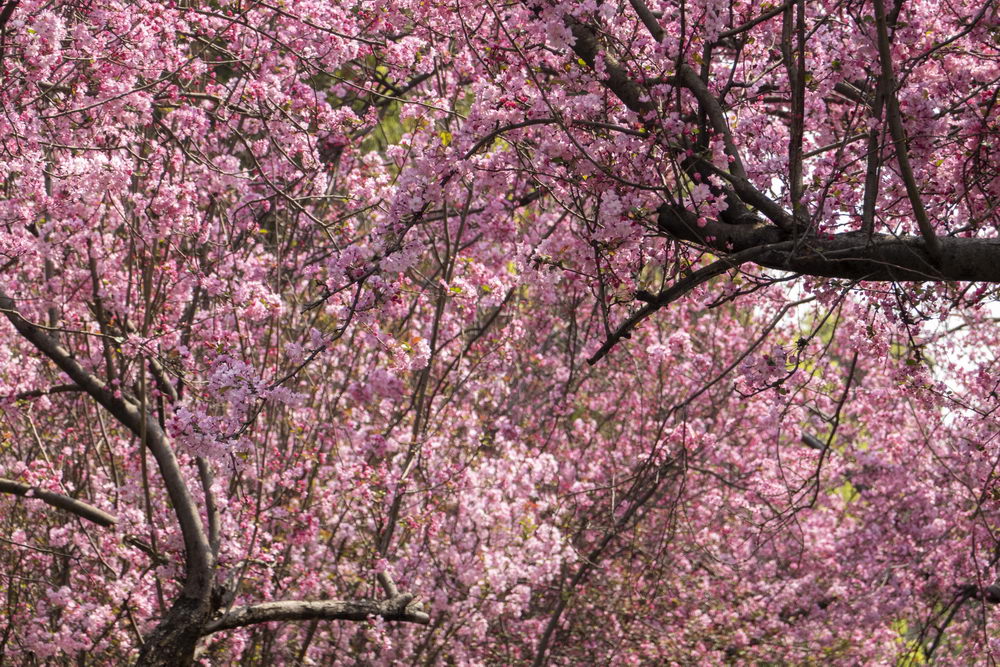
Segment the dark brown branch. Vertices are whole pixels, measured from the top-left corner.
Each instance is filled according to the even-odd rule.
[[[612,333],[598,351],[587,360],[590,365],[596,364],[621,340],[630,336],[631,331],[656,311],[677,300],[695,288],[711,279],[743,264],[764,253],[769,248],[765,247],[750,248],[730,256],[724,257],[696,271],[675,283],[652,299],[624,322]],[[778,245],[791,247],[791,242]]]
[[[706,84],[689,65],[681,65],[678,72],[678,82],[693,93],[699,104],[708,117],[714,130],[723,138],[725,151],[731,161],[730,169],[733,176],[745,182],[747,176],[723,109],[717,98],[713,95]]]
[[[213,556],[218,556],[220,545],[220,532],[221,514],[212,488],[214,477],[210,462],[202,457],[196,457],[196,462],[205,500],[209,542]]]
[[[844,137],[844,139],[825,145],[804,153],[803,158],[808,159],[822,154],[829,151],[841,149],[849,144],[862,140],[870,136],[865,133],[860,133]]]
[[[803,146],[805,103],[805,41],[804,8],[802,0],[798,0],[794,6],[788,5],[783,17],[781,52],[791,89],[790,102],[791,107],[789,137],[789,172],[790,196],[794,216],[803,217],[801,202],[803,191]],[[796,38],[794,46],[792,42],[793,32]]]
[[[905,132],[896,94],[896,85],[892,65],[890,44],[883,0],[873,0],[875,10],[879,55],[881,66],[881,75],[885,93],[885,104],[890,130],[895,146],[897,163],[920,231],[926,243],[929,256],[937,263],[941,258],[942,251],[940,242],[933,229],[923,204],[909,160]]]
[[[728,181],[732,186],[733,191],[738,195],[739,200],[759,209],[764,215],[782,230],[790,230],[793,226],[793,220],[781,206],[755,188],[751,182],[747,179],[721,169],[708,160],[696,156],[691,159],[700,169],[710,173],[715,174]],[[727,213],[732,211],[731,206]]]
[[[922,236],[897,237],[855,232],[832,236],[806,235],[794,247],[778,246],[789,240],[789,232],[795,227],[793,218],[776,202],[757,190],[743,174],[743,168],[722,107],[693,69],[682,64],[675,81],[692,92],[715,129],[724,139],[727,154],[732,158],[731,173],[696,157],[698,168],[707,169],[729,181],[739,198],[765,215],[773,224],[734,224],[710,220],[705,227],[699,227],[693,214],[666,204],[659,209],[658,224],[663,232],[674,238],[693,242],[717,252],[732,253],[768,246],[752,260],[764,267],[808,275],[870,281],[969,281],[1000,282],[1000,239],[939,238],[934,235],[906,159],[905,136],[897,113],[894,134],[900,138],[897,154]],[[607,58],[607,76],[601,82],[629,108],[644,117],[655,110],[644,88],[630,78],[624,68],[613,59]],[[573,19],[568,24],[576,39],[572,50],[592,68],[600,51],[598,39],[590,28]],[[884,12],[880,12],[880,45],[886,90],[894,89],[887,39]],[[896,106],[894,96],[886,94],[886,106]]]
[[[784,12],[786,8],[793,4],[797,0],[788,0],[788,1],[765,12],[753,19],[741,25],[719,34],[719,41],[732,37],[749,30],[757,25],[770,19]]]
[[[874,233],[875,223],[875,211],[879,190],[879,178],[882,161],[881,147],[882,127],[877,125],[869,130],[867,148],[867,154],[866,173],[863,200],[861,232],[869,236]],[[880,80],[876,99],[871,114],[876,119],[880,118],[884,104],[884,86]]]
[[[21,0],[7,0],[0,11],[0,62],[4,58],[6,43],[5,45],[7,35],[6,26]]]
[[[868,132],[866,174],[863,199],[861,231],[869,236],[874,233],[875,225],[875,212],[879,191],[880,172],[883,163],[882,148],[883,126],[876,122]],[[871,104],[870,111],[871,117],[877,121],[881,119],[885,103],[886,92],[890,83],[880,74],[876,82],[874,99]],[[894,9],[893,16],[898,16],[898,12],[901,6],[901,0]],[[866,104],[868,101],[856,100]]]
[[[794,226],[792,217],[778,204],[759,191],[748,179],[722,106],[693,68],[681,64],[677,76],[669,81],[690,90],[709,119],[713,128],[723,139],[726,153],[730,159],[729,171],[725,171],[705,160],[698,160],[699,167],[710,170],[729,181],[736,193],[742,201],[757,208],[775,224],[783,229],[791,230]],[[628,108],[638,114],[651,132],[656,129],[648,120],[655,116],[656,108],[651,101],[647,90],[631,78],[623,67],[607,53],[602,53],[596,36],[591,28],[573,19],[567,19],[567,23],[576,39],[573,47],[574,53],[590,67],[594,68],[598,55],[603,55],[607,76],[600,82]]]
[[[947,281],[1000,282],[1000,238],[985,239],[945,237],[939,239],[940,261],[934,261],[923,238],[915,236],[895,237],[883,234],[868,236],[858,231],[831,236],[815,235],[801,238],[794,248],[769,247],[751,261],[761,266],[806,275],[869,281]],[[750,248],[773,245],[789,239],[783,231],[770,224],[736,225],[710,220],[702,227],[697,224],[697,215],[666,204],[659,208],[658,224],[661,231],[670,237],[691,242],[720,252],[739,252]]]
[[[20,0],[8,0],[0,11],[0,30],[4,30],[10,18],[20,2]]]
[[[646,5],[642,0],[630,0],[631,5],[642,22],[650,34],[657,43],[662,41],[664,33],[656,18]]]
[[[801,434],[801,442],[811,449],[818,451],[824,451],[827,449],[827,445],[816,437],[806,433]]]
[[[83,501],[58,493],[46,490],[4,478],[0,478],[0,492],[25,497],[36,498],[56,508],[69,512],[89,521],[105,527],[111,526],[117,523],[118,518]]]
[[[16,401],[19,400],[29,400],[59,393],[80,392],[84,390],[77,385],[71,384],[55,385],[47,389],[40,389],[30,390],[14,394],[11,398]]]
[[[542,124],[560,124],[607,130],[644,138],[650,135],[645,132],[631,129],[608,123],[594,121],[580,120],[559,121],[560,119],[547,117],[545,118],[531,119],[498,127],[481,138],[477,142],[461,159],[465,160],[470,158],[502,134],[509,131]],[[423,221],[430,221],[435,218],[426,215]]]
[[[262,623],[278,621],[324,620],[340,620],[363,621],[371,617],[380,617],[386,620],[427,625],[430,620],[428,615],[422,611],[420,604],[413,601],[413,596],[405,594],[383,601],[368,600],[350,601],[288,601],[268,602],[254,605],[237,607],[207,625],[202,632],[203,635]]]
[[[630,77],[624,68],[610,54],[601,54],[597,38],[592,30],[575,19],[567,18],[567,24],[575,38],[573,52],[593,70],[595,66],[598,55],[604,55],[604,66],[607,76],[600,82],[605,86],[628,108],[644,119],[649,114],[655,114],[656,108],[651,102],[647,91]]]

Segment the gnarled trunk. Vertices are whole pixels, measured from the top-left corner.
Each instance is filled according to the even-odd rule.
[[[203,599],[196,599],[181,595],[155,629],[146,637],[138,658],[137,667],[185,667],[193,664],[195,648],[211,615],[211,605],[207,596]]]

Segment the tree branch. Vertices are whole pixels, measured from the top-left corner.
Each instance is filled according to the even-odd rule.
[[[789,176],[790,192],[793,214],[796,218],[804,218],[804,213],[801,201],[803,194],[803,149],[805,102],[805,30],[804,7],[802,0],[797,0],[794,6],[788,5],[783,17],[781,51],[791,90],[791,112],[789,134]],[[794,46],[792,42],[793,33],[796,38]]]
[[[656,18],[646,5],[642,0],[630,0],[630,4],[650,34],[657,43],[662,42],[664,33]]]
[[[794,247],[769,247],[751,261],[763,267],[807,275],[869,281],[966,281],[1000,283],[1000,238],[968,238],[942,237],[938,239],[940,254],[939,261],[935,262],[923,237],[913,236],[896,237],[884,234],[868,236],[860,231],[829,236],[814,235],[799,239]],[[697,225],[697,215],[664,203],[657,212],[659,229],[670,237],[691,242],[718,252],[737,252],[755,247],[772,246],[788,239],[787,235],[775,226],[763,223],[735,225],[709,219],[704,226]]]
[[[747,175],[730,129],[723,109],[717,98],[713,95],[706,84],[690,66],[683,64],[678,71],[678,83],[689,90],[693,94],[711,122],[713,128],[723,139],[725,150],[731,161],[731,172],[738,179],[746,181]]]
[[[649,99],[648,92],[631,78],[623,67],[610,55],[600,53],[597,37],[589,27],[572,18],[567,18],[566,22],[575,38],[573,50],[591,69],[595,68],[597,57],[603,54],[606,77],[600,82],[620,99],[625,106],[636,113],[645,121],[647,114],[655,114],[656,108]]]
[[[698,286],[711,279],[743,264],[766,251],[768,246],[747,249],[733,255],[722,258],[702,268],[679,280],[655,297],[626,320],[612,333],[598,351],[586,361],[592,366],[602,359],[621,339],[629,337],[632,330],[656,311],[680,298]],[[791,242],[785,242],[782,246],[791,246]]]
[[[422,611],[420,604],[413,601],[413,595],[404,594],[382,601],[369,600],[349,601],[287,601],[267,602],[255,605],[236,607],[204,628],[203,635],[262,623],[278,621],[323,620],[340,620],[363,621],[371,617],[381,617],[388,621],[396,621],[427,625],[430,621],[428,614]]]
[[[929,255],[937,264],[941,257],[942,251],[940,242],[933,229],[923,204],[908,157],[906,138],[896,94],[896,83],[892,67],[891,52],[883,0],[873,0],[875,11],[882,79],[885,95],[885,104],[890,130],[895,146],[897,163],[921,234],[926,242]]]
[[[30,390],[18,393],[10,397],[15,401],[36,399],[41,397],[59,393],[76,392],[84,391],[81,388],[73,384],[64,384],[51,387],[47,389],[40,389]]]
[[[210,462],[203,457],[198,456],[196,460],[199,475],[205,500],[209,543],[213,556],[217,557],[221,545],[220,534],[221,514],[212,488],[214,477]]]
[[[694,70],[687,65],[681,65],[676,76],[669,82],[690,90],[709,119],[713,128],[723,139],[725,150],[730,160],[730,171],[725,171],[705,160],[698,160],[699,166],[709,169],[729,181],[742,201],[755,207],[782,229],[791,230],[794,226],[792,217],[778,204],[759,191],[748,178],[721,104]],[[602,55],[607,76],[600,82],[628,108],[637,113],[652,134],[657,128],[649,121],[656,116],[656,107],[652,102],[645,87],[633,80],[619,63],[607,53],[602,53],[596,36],[591,28],[574,19],[567,19],[567,24],[576,38],[573,47],[574,53],[593,69],[598,57]]]
[[[89,521],[105,527],[113,526],[118,522],[118,518],[90,504],[66,495],[46,490],[4,478],[0,478],[0,493],[6,493],[24,497],[36,498],[52,506],[69,512]]]
[[[718,41],[726,39],[747,31],[759,24],[768,20],[782,13],[797,0],[788,0],[784,3],[772,8],[765,12],[741,25],[720,33]]]
[[[40,352],[52,361],[80,387],[109,412],[122,424],[140,438],[146,432],[145,442],[156,461],[179,523],[185,543],[187,569],[184,590],[186,596],[199,597],[211,588],[214,561],[208,539],[196,505],[186,485],[178,462],[168,442],[167,436],[154,418],[142,413],[137,403],[126,396],[116,396],[105,383],[81,365],[63,345],[37,326],[25,319],[15,308],[15,301],[0,291],[0,309],[18,332]]]

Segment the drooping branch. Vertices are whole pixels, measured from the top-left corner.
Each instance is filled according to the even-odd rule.
[[[272,621],[337,620],[363,621],[371,617],[380,617],[388,621],[406,622],[424,625],[429,624],[429,617],[414,600],[413,595],[404,594],[382,601],[369,600],[349,601],[280,601],[237,607],[207,625],[203,631],[203,635]]]
[[[617,328],[587,361],[592,366],[599,361],[621,340],[629,337],[631,331],[656,311],[677,300],[698,286],[717,276],[748,262],[770,248],[766,246],[748,249],[720,259],[691,273],[648,301],[648,303],[637,311]],[[781,246],[790,246],[791,242],[786,242]]]
[[[116,517],[90,504],[63,494],[50,491],[4,478],[0,478],[0,492],[25,497],[36,498],[56,508],[69,512],[89,521],[105,527],[113,526],[119,521]]]

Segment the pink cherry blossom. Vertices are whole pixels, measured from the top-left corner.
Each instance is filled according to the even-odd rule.
[[[997,13],[994,3],[683,1],[478,3],[457,1],[204,3],[125,0],[92,3],[10,0],[0,5],[0,415],[0,638],[0,663],[199,664],[893,664],[990,662],[998,655],[1000,439],[996,311],[1000,188]]]

